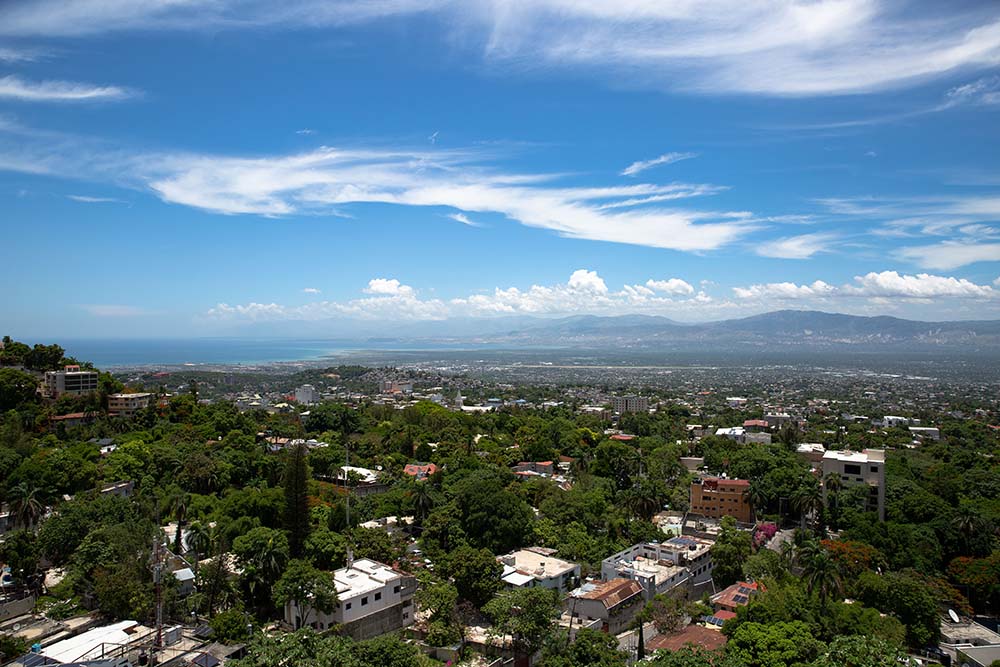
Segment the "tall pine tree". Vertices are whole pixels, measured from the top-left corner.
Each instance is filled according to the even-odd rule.
[[[289,453],[283,481],[285,501],[284,510],[284,527],[288,534],[291,557],[296,558],[301,557],[305,543],[310,531],[310,516],[308,504],[308,492],[307,488],[309,475],[308,466],[306,459],[306,449],[304,445],[297,445]]]

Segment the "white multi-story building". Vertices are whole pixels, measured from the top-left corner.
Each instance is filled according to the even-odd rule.
[[[562,594],[575,587],[580,577],[581,571],[580,565],[553,557],[556,550],[537,547],[530,547],[501,556],[497,559],[503,566],[501,580],[511,588],[532,587],[540,587],[557,590]]]
[[[880,519],[885,520],[885,449],[866,449],[861,452],[846,450],[827,451],[822,457],[822,468],[824,484],[824,501],[826,496],[826,479],[831,473],[839,476],[843,487],[862,485],[868,486],[868,493],[866,507],[867,511],[877,511]]]
[[[414,618],[414,610],[412,600],[416,590],[416,578],[379,562],[361,558],[332,573],[337,593],[338,601],[331,613],[324,613],[308,608],[308,617],[303,618],[299,605],[293,601],[285,605],[284,619],[287,624],[296,629],[309,625],[320,632],[335,626],[341,626],[342,631],[357,640],[368,639],[412,625]]]
[[[625,396],[613,396],[611,400],[612,410],[616,414],[648,412],[648,398],[642,396],[630,395]]]
[[[711,581],[713,566],[711,555],[712,541],[688,536],[677,536],[660,543],[640,543],[602,560],[601,575],[603,579],[626,578],[637,582],[644,588],[646,599],[651,599],[656,595],[665,593],[679,586],[697,587]]]
[[[46,394],[53,399],[65,394],[81,395],[91,393],[98,390],[99,384],[98,373],[94,371],[82,371],[78,365],[68,365],[61,371],[46,371],[45,376],[45,386]]]
[[[296,389],[294,394],[296,402],[303,405],[311,405],[320,401],[320,393],[310,384],[304,384]]]
[[[130,416],[143,409],[147,408],[153,398],[153,393],[117,393],[108,396],[108,412],[115,415],[122,416]]]

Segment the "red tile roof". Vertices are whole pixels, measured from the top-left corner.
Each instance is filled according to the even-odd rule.
[[[751,583],[742,581],[738,581],[712,597],[712,604],[725,608],[734,609],[737,607],[746,605],[752,595],[763,589],[758,582]]]
[[[670,635],[657,635],[647,642],[646,646],[647,650],[663,650],[676,651],[690,645],[708,650],[717,650],[725,646],[727,639],[721,632],[698,625],[689,625],[680,632]]]
[[[754,419],[745,420],[743,424],[744,427],[768,427],[769,425],[766,420]]]

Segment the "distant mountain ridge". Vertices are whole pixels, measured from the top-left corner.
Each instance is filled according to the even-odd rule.
[[[343,319],[305,322],[268,322],[239,330],[238,336],[306,337],[350,340],[362,347],[367,342],[383,345],[397,341],[408,345],[486,345],[498,347],[546,346],[596,348],[733,350],[743,348],[796,348],[853,349],[862,347],[879,348],[952,348],[1000,350],[1000,320],[933,322],[910,320],[889,316],[861,316],[815,311],[781,310],[748,317],[696,324],[678,322],[662,316],[635,314],[616,316],[579,315],[557,318],[525,316],[411,322],[407,321],[379,322]]]
[[[660,345],[706,344],[711,346],[736,345],[771,346],[932,345],[954,345],[1000,346],[1000,320],[980,321],[924,322],[885,316],[871,317],[813,311],[782,310],[743,318],[696,324],[684,324],[662,317],[644,316],[565,318],[546,324],[511,332],[510,342],[539,343],[546,338],[561,338],[574,344],[627,344],[634,347],[650,347]]]

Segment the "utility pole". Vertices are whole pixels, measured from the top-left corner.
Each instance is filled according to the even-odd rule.
[[[162,580],[164,564],[162,539],[159,532],[159,520],[157,516],[157,526],[151,558],[151,566],[155,591],[155,598],[156,630],[154,643],[150,656],[150,663],[151,667],[157,663],[157,650],[162,647],[163,611],[163,601]]]

